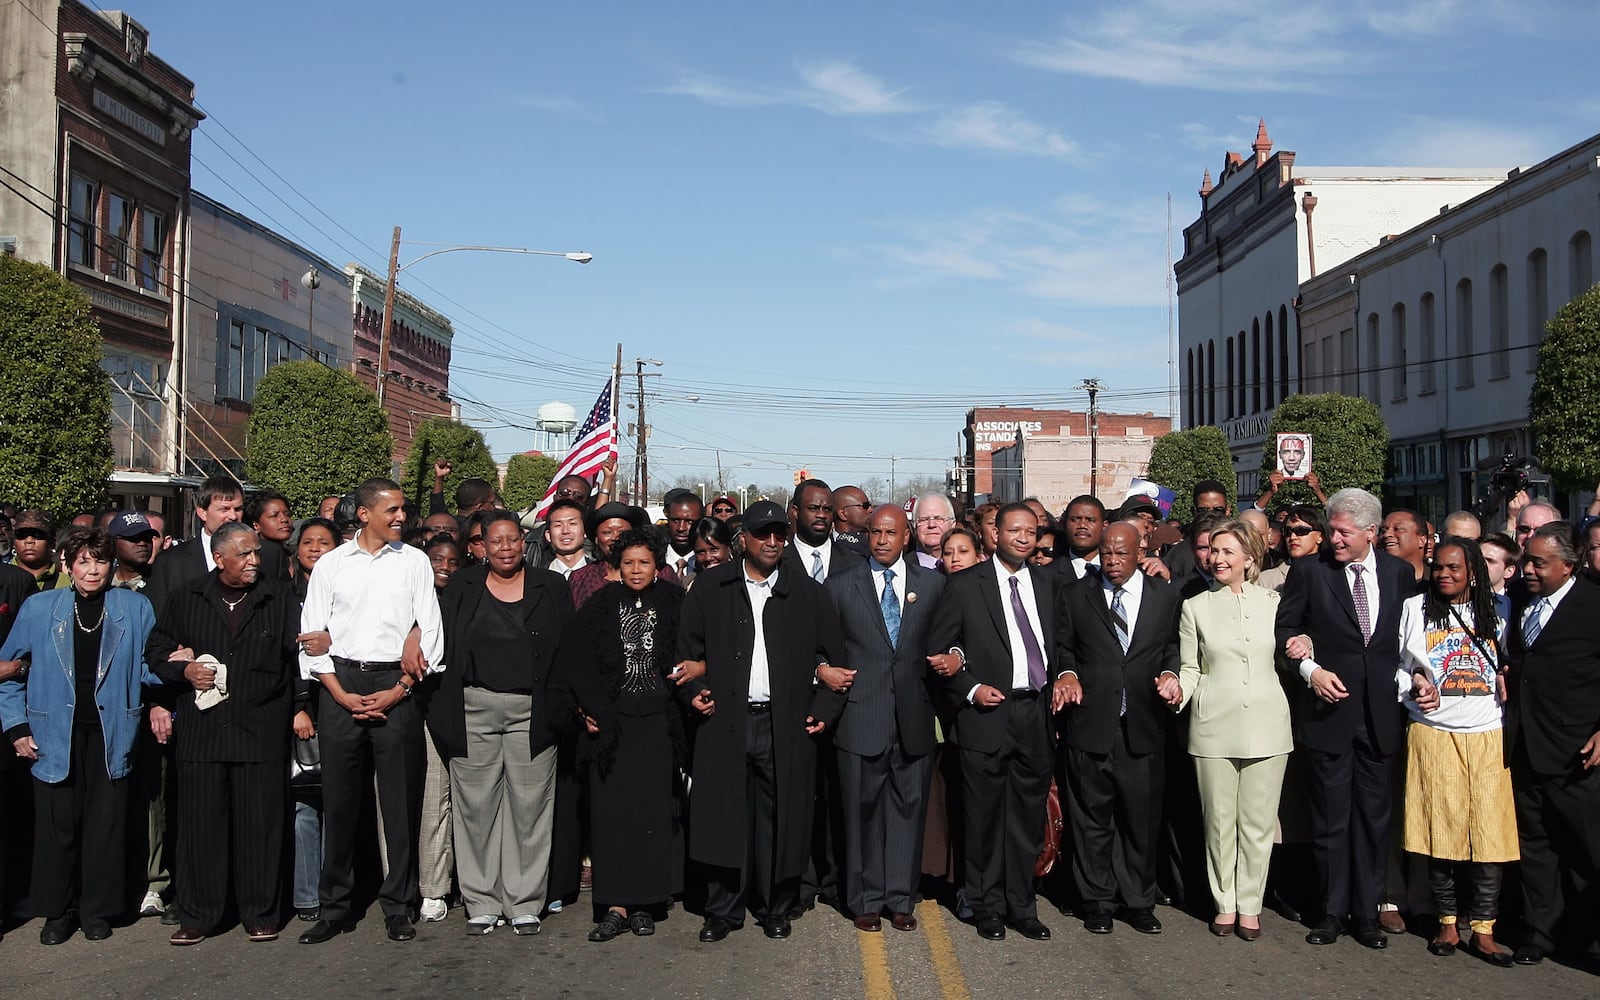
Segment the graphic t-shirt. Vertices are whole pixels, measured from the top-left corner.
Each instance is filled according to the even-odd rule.
[[[1497,694],[1496,667],[1502,624],[1497,618],[1488,629],[1479,629],[1476,640],[1465,626],[1475,625],[1471,605],[1456,605],[1444,624],[1426,622],[1424,594],[1405,600],[1401,616],[1401,661],[1396,675],[1403,702],[1414,721],[1449,732],[1481,732],[1499,729],[1503,724],[1503,707]],[[1440,707],[1424,714],[1411,697],[1411,673],[1421,667],[1440,692]]]

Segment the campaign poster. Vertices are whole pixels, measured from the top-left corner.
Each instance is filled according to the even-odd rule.
[[[1312,468],[1312,457],[1313,441],[1311,435],[1296,433],[1278,433],[1277,438],[1277,467],[1287,480],[1303,480]]]

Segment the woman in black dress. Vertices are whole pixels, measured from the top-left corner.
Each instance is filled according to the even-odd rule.
[[[559,725],[581,727],[577,761],[588,785],[593,867],[593,899],[607,910],[588,937],[593,942],[609,941],[627,929],[642,937],[655,931],[651,912],[673,896],[673,793],[675,772],[683,759],[683,727],[673,695],[677,629],[684,591],[656,578],[664,557],[664,541],[655,533],[633,529],[620,536],[609,556],[622,577],[591,597],[564,631],[552,684],[552,704]]]

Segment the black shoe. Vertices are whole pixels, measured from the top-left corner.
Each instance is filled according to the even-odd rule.
[[[303,944],[319,944],[330,940],[340,934],[349,932],[354,927],[353,923],[324,920],[319,920],[311,928],[300,935],[298,941]]]
[[[1012,925],[1021,935],[1028,939],[1037,941],[1050,940],[1051,934],[1049,928],[1036,918],[1024,918],[1015,921]]]
[[[588,935],[588,940],[597,943],[609,942],[627,929],[627,917],[613,910],[608,910],[592,931]]]
[[[1162,923],[1155,916],[1152,908],[1137,908],[1129,910],[1128,919],[1131,926],[1140,933],[1152,935],[1163,933]]]
[[[762,922],[763,930],[766,936],[771,939],[787,939],[792,933],[791,919],[786,915],[782,916],[774,917]]]
[[[1273,889],[1269,894],[1268,905],[1284,919],[1291,922],[1298,923],[1303,919],[1302,913]]]
[[[1155,899],[1155,904],[1159,906],[1170,907],[1177,906],[1182,909],[1181,902],[1175,903],[1174,898],[1158,890]]]
[[[166,905],[162,912],[160,923],[165,926],[180,926],[182,921],[177,904],[174,902]]]
[[[1087,912],[1083,918],[1083,927],[1090,933],[1102,935],[1113,933],[1113,920],[1111,912],[1097,909]]]
[[[81,919],[81,925],[86,941],[100,941],[108,939],[112,934],[111,924],[103,918],[94,916],[84,915]]]
[[[1532,966],[1541,964],[1547,956],[1546,950],[1537,945],[1526,944],[1517,948],[1513,955],[1513,961],[1515,965]]]
[[[1006,934],[1005,920],[998,916],[988,915],[979,918],[976,923],[976,929],[979,936],[984,939],[997,941],[1005,939]]]
[[[1387,948],[1388,938],[1377,922],[1373,920],[1355,920],[1352,927],[1351,935],[1358,943],[1365,947],[1376,950],[1382,950]]]
[[[69,939],[77,926],[75,916],[70,913],[60,917],[47,920],[41,928],[39,938],[41,945],[52,946],[61,944]]]
[[[791,922],[801,919],[807,911],[814,909],[817,903],[817,897],[813,897],[800,900],[796,905],[787,912],[786,916]]]
[[[1313,927],[1305,937],[1308,944],[1321,946],[1334,944],[1341,934],[1339,922],[1335,918],[1329,917],[1324,919]]]
[[[320,920],[320,905],[311,907],[297,909],[297,919],[301,921],[314,923]]]
[[[404,915],[385,916],[385,925],[388,938],[393,941],[409,941],[415,938],[416,934],[414,925],[410,918]]]
[[[725,920],[708,916],[704,922],[699,932],[699,941],[703,943],[713,943],[721,941],[726,938],[732,928]]]
[[[649,936],[655,934],[655,923],[653,918],[648,912],[638,911],[628,917],[628,927],[635,936]]]
[[[1427,949],[1429,953],[1439,957],[1447,957],[1452,956],[1456,953],[1458,945],[1452,942],[1436,940],[1430,940]]]

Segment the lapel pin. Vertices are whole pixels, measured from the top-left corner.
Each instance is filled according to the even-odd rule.
[[[912,604],[916,602],[918,598],[917,594],[914,592],[908,592],[906,599],[906,604]]]

